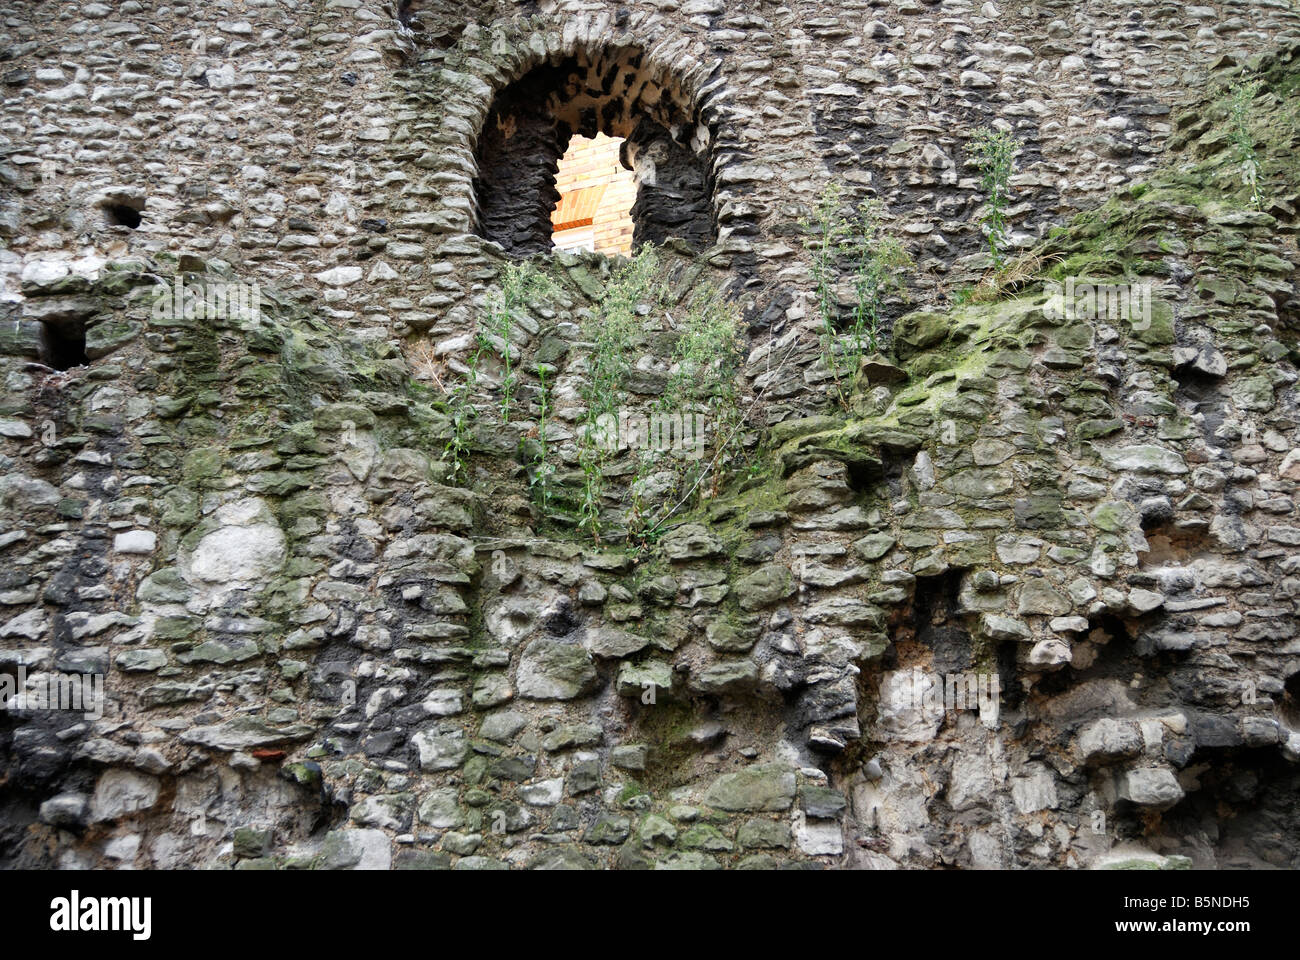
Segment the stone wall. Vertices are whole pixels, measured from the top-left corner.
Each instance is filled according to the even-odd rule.
[[[58,866],[443,867],[1099,866],[1135,857],[1168,866],[1296,865],[1296,583],[1296,285],[1295,62],[1300,15],[1290,4],[840,3],[679,0],[609,4],[245,0],[242,4],[115,3],[0,3],[8,39],[0,55],[1,302],[0,661],[6,676],[77,672],[106,676],[104,716],[33,710],[0,717],[3,863]],[[581,386],[591,357],[580,324],[610,294],[610,262],[534,249],[524,199],[548,218],[562,128],[630,137],[629,161],[642,175],[637,238],[664,242],[664,279],[681,305],[698,289],[725,290],[746,316],[743,397],[750,476],[731,475],[651,544],[594,543],[538,511],[520,452],[544,432],[562,480],[577,470]],[[850,403],[830,401],[801,222],[828,181],[880,199],[915,260],[887,354],[867,361]],[[448,466],[449,400],[506,265],[534,252],[557,292],[522,309],[508,333],[521,377],[519,415],[493,419],[501,379],[485,377],[468,480]],[[988,123],[1021,138],[1011,218],[1027,276],[968,302],[955,295],[987,272],[969,135]],[[939,718],[883,695],[886,673],[913,670],[999,677],[999,716],[954,710]],[[1046,273],[1153,284],[1153,319],[1056,316],[1044,307]],[[1268,80],[1252,107],[1268,202],[1247,202],[1227,131],[1223,84],[1247,64]],[[632,361],[636,402],[652,404],[670,373],[674,310],[647,315]],[[170,310],[158,287],[237,293],[220,315]],[[553,371],[553,421],[540,423],[538,365]],[[604,508],[617,519],[632,498],[616,470]],[[519,80],[548,75],[523,125]]]

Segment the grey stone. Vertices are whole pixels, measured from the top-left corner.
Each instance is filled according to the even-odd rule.
[[[520,696],[540,700],[557,699],[566,701],[593,691],[597,679],[597,673],[586,650],[581,645],[547,638],[537,638],[525,648],[521,657],[516,678],[516,688]]]
[[[777,764],[760,764],[718,777],[706,793],[703,801],[708,805],[725,811],[779,811],[789,809],[794,801],[796,782],[794,772],[788,768]]]

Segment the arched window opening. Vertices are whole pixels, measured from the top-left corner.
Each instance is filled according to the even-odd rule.
[[[555,185],[560,197],[552,214],[553,244],[558,250],[583,250],[610,255],[631,254],[633,237],[632,207],[636,198],[636,186],[633,172],[623,164],[620,154],[625,140],[600,133],[594,138],[574,136],[559,164]]]
[[[701,250],[716,240],[712,203],[712,135],[670,80],[643,67],[643,54],[634,48],[620,48],[589,56],[583,53],[534,68],[496,94],[476,145],[478,233],[516,258],[548,253],[554,248],[625,252],[635,246],[680,238]],[[624,179],[567,190],[561,163],[570,151],[613,151],[615,141]],[[598,218],[606,208],[630,202],[631,236],[602,237]],[[578,217],[596,195],[598,211]],[[565,196],[587,187],[596,188],[566,201]]]

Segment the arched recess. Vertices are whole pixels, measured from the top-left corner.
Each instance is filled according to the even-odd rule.
[[[551,251],[551,213],[560,197],[554,185],[558,164],[573,136],[595,137],[599,133],[625,139],[621,158],[637,180],[637,198],[632,210],[634,244],[680,238],[703,250],[718,238],[714,194],[715,135],[704,115],[699,95],[638,45],[595,42],[548,54],[495,92],[476,143],[474,192],[478,235],[501,245],[510,256],[525,257]]]

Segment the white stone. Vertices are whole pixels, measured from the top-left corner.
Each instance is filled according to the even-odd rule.
[[[1165,768],[1152,767],[1132,769],[1124,772],[1119,778],[1117,789],[1120,798],[1144,806],[1160,809],[1166,809],[1173,806],[1184,796],[1184,792],[1173,772]]]
[[[993,792],[994,780],[992,760],[985,754],[974,751],[961,751],[953,762],[951,779],[947,790],[948,802],[954,811],[961,811],[986,803]]]
[[[364,271],[360,266],[341,266],[314,274],[316,279],[329,286],[345,286],[356,282],[362,278]]]
[[[205,78],[210,89],[217,91],[232,88],[236,81],[236,73],[233,64],[225,64],[218,68],[206,70]]]
[[[364,482],[379,456],[378,445],[373,435],[367,431],[345,434],[339,448],[338,455],[351,474],[359,481]]]
[[[434,731],[419,731],[411,739],[418,750],[421,768],[427,771],[454,769],[462,763],[469,748],[462,733],[459,729],[444,733],[438,733]]]
[[[932,461],[928,453],[922,449],[916,456],[912,469],[913,474],[920,489],[927,490],[933,487],[935,482],[935,474]]]
[[[1003,857],[1003,852],[1006,846],[1004,839],[998,838],[990,828],[972,832],[968,844],[971,855],[971,865],[973,869],[992,870],[1003,869],[1005,865]]]
[[[87,87],[81,83],[74,83],[48,91],[41,94],[42,98],[56,102],[61,102],[86,96],[88,92]]]
[[[553,806],[560,802],[563,792],[563,778],[554,778],[519,787],[519,796],[526,803],[533,806]]]
[[[1018,811],[1024,815],[1047,809],[1057,808],[1058,800],[1054,778],[1050,770],[1042,766],[1027,767],[1024,776],[1015,777],[1011,782],[1012,797]]]
[[[105,844],[104,850],[105,856],[111,859],[124,862],[129,862],[134,860],[138,852],[141,842],[140,834],[129,834],[124,836],[113,838]]]
[[[1059,633],[1083,633],[1088,631],[1090,624],[1086,618],[1075,616],[1069,617],[1057,617],[1052,619],[1049,624],[1050,629]]]
[[[143,530],[132,530],[116,534],[114,540],[114,551],[119,553],[134,554],[150,554],[156,549],[157,537],[153,531]]]
[[[1027,659],[1028,663],[1032,666],[1045,669],[1059,667],[1072,662],[1072,652],[1070,646],[1060,638],[1054,637],[1048,637],[1038,641],[1031,650]]]
[[[911,670],[885,672],[881,680],[876,733],[883,740],[923,742],[933,740],[943,719],[943,713],[926,709],[926,684],[933,684],[933,678],[926,676],[918,680]],[[942,689],[937,695],[942,701]]]
[[[425,711],[433,716],[449,716],[461,713],[463,709],[463,701],[460,691],[448,689],[432,691],[425,699],[422,704]]]
[[[48,622],[44,611],[40,608],[33,608],[9,620],[0,627],[0,638],[19,637],[30,640],[40,639],[45,633],[48,627]]]
[[[376,829],[350,829],[336,832],[330,836],[339,844],[332,853],[334,861],[329,865],[344,869],[359,870],[388,870],[391,866],[392,852],[389,837],[384,831]]]
[[[1139,614],[1144,614],[1156,609],[1165,603],[1165,597],[1160,593],[1139,588],[1135,588],[1129,593],[1128,602],[1131,609]]]
[[[158,778],[128,770],[110,769],[103,774],[96,786],[91,802],[90,818],[92,822],[101,822],[115,819],[152,808],[157,802],[161,790]]]
[[[202,537],[189,560],[189,574],[192,579],[211,584],[262,583],[281,569],[286,559],[286,539],[266,504],[256,497],[221,506],[214,518],[222,526]]]
[[[1279,470],[1279,475],[1285,479],[1296,480],[1300,480],[1300,448],[1290,451],[1282,461]]]
[[[21,516],[28,512],[41,511],[57,506],[61,498],[57,489],[46,481],[16,473],[11,473],[0,478],[0,514],[8,513],[10,517]]]
[[[978,89],[995,87],[996,83],[993,78],[982,72],[971,70],[961,71],[959,81],[961,86]]]
[[[398,276],[397,272],[384,261],[377,261],[372,268],[366,279],[371,282],[396,279]]]
[[[1078,752],[1085,763],[1103,761],[1133,755],[1142,749],[1142,738],[1135,722],[1104,717],[1093,722],[1080,731],[1077,741]]]
[[[459,796],[456,788],[442,788],[431,791],[419,806],[419,824],[438,829],[449,829],[461,826],[464,821],[464,815],[459,806]]]
[[[843,852],[843,842],[842,829],[838,821],[807,821],[802,817],[795,819],[794,832],[795,840],[800,850],[808,856],[837,856]]]

